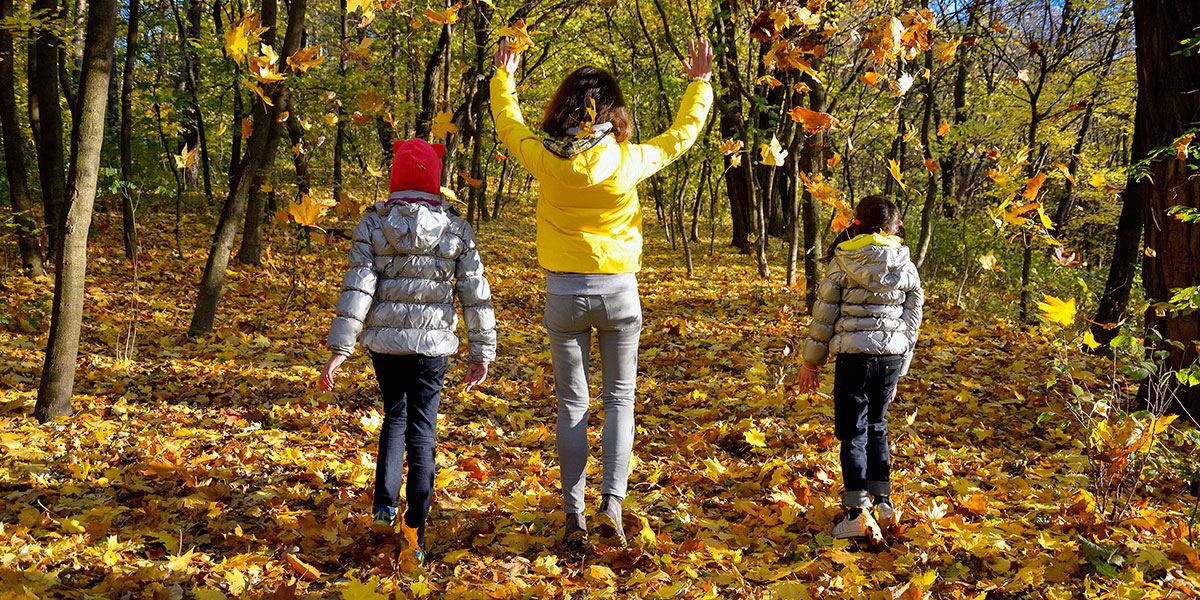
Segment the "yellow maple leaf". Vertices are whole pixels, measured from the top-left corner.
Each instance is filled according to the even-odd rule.
[[[442,25],[451,25],[458,21],[458,11],[463,7],[461,2],[441,11],[437,11],[429,8],[425,9],[424,15],[431,22]]]
[[[1026,180],[1026,188],[1021,195],[1029,200],[1035,200],[1046,178],[1046,174],[1043,172],[1039,172],[1034,176]]]
[[[293,221],[299,225],[305,227],[313,227],[318,223],[325,212],[326,208],[312,196],[304,196],[300,202],[290,204],[287,209],[288,214],[292,217]]]
[[[179,155],[174,156],[174,159],[177,169],[188,169],[196,164],[197,148],[190,148],[185,144]]]
[[[769,166],[782,166],[788,154],[787,150],[783,149],[777,138],[773,136],[770,142],[762,145],[760,149],[761,159],[762,164]]]
[[[897,160],[893,159],[888,159],[888,168],[889,172],[893,178],[900,186],[903,190],[907,191],[909,189],[903,180],[903,175]]]
[[[245,86],[256,94],[266,106],[274,106],[273,102],[263,89],[251,79],[245,79],[243,82]]]
[[[955,38],[938,43],[934,52],[934,57],[937,62],[942,63],[949,63],[953,61],[955,57],[958,48],[962,42],[962,38]]]
[[[449,134],[459,131],[459,126],[453,123],[453,114],[448,111],[442,111],[436,115],[432,125],[431,132],[434,137],[444,140],[447,139]]]
[[[984,270],[997,271],[1004,271],[998,264],[997,259],[991,251],[990,253],[978,257],[978,260],[981,266]]]
[[[1076,304],[1074,298],[1063,300],[1048,294],[1044,296],[1044,302],[1037,302],[1037,308],[1042,311],[1044,317],[1047,321],[1060,324],[1066,326],[1073,324],[1076,316]]]
[[[762,432],[754,428],[752,428],[744,432],[744,437],[747,443],[755,447],[762,448],[766,446],[765,439],[765,433]]]
[[[287,58],[287,64],[294,70],[298,72],[303,73],[322,64],[327,57],[320,46],[309,46],[300,49]]]
[[[1083,339],[1083,343],[1089,350],[1094,350],[1100,346],[1100,344],[1095,338],[1091,330],[1090,329],[1085,332]]]
[[[522,17],[514,23],[499,30],[498,35],[504,37],[508,37],[508,48],[515,54],[519,54],[529,49],[536,47],[527,29],[525,21]]]

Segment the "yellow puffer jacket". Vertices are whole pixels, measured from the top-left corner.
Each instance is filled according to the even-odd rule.
[[[524,122],[515,92],[515,81],[502,69],[498,69],[491,82],[491,107],[498,136],[513,158],[532,173],[540,183],[541,193],[537,208],[537,247],[539,262],[544,269],[557,272],[599,274],[633,273],[639,271],[642,251],[642,220],[636,185],[682,155],[699,137],[712,104],[713,94],[710,83],[699,81],[689,84],[673,125],[667,131],[644,144],[618,143],[609,135],[595,146],[569,159],[561,158],[545,148],[541,140]]]

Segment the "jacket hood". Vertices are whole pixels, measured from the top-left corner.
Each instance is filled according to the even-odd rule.
[[[905,267],[910,261],[909,249],[903,245],[899,237],[876,234],[863,234],[840,244],[835,253],[834,259],[843,272],[860,287],[877,292],[894,290],[904,282]]]
[[[372,208],[380,218],[382,232],[389,244],[395,248],[423,252],[430,252],[438,245],[444,233],[450,226],[450,220],[444,208],[440,204],[440,197],[424,193],[406,193],[402,198],[399,192],[387,201],[377,202]]]
[[[574,138],[552,138],[542,143],[557,156],[546,159],[545,166],[550,175],[568,188],[584,188],[593,186],[610,178],[621,166],[621,152],[619,144],[608,134],[604,133],[588,146],[589,138],[578,140]]]

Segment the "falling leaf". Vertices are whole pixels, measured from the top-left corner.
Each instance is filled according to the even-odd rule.
[[[448,138],[449,134],[459,131],[459,126],[453,123],[453,113],[446,111],[442,111],[437,114],[432,124],[431,132],[434,137],[444,140]]]
[[[868,85],[873,86],[877,85],[882,78],[881,74],[873,71],[869,71],[860,77],[860,80]]]
[[[853,215],[847,210],[840,210],[835,215],[831,223],[831,228],[834,232],[839,233],[849,228],[853,222]]]
[[[1064,326],[1068,326],[1074,323],[1076,312],[1076,304],[1074,298],[1069,299],[1065,301],[1050,295],[1044,295],[1044,302],[1038,302],[1037,306],[1042,312],[1045,319],[1051,322],[1060,324]]]
[[[939,164],[934,158],[925,158],[923,162],[926,169],[931,172],[936,172],[942,170]]]
[[[741,140],[728,139],[720,143],[720,150],[722,154],[727,156],[733,154],[735,154],[741,151],[744,145]]]
[[[242,118],[241,125],[241,136],[244,138],[248,138],[252,136],[253,130],[253,121],[251,117],[247,116]]]
[[[462,3],[460,2],[441,11],[437,11],[429,8],[425,9],[424,15],[430,22],[444,26],[451,25],[457,22],[458,18],[458,12],[462,7]]]
[[[958,47],[962,42],[962,38],[955,38],[949,40],[943,41],[937,44],[934,55],[936,61],[943,64],[949,63],[954,60]]]
[[[805,130],[811,134],[814,134],[824,129],[835,127],[839,124],[839,120],[827,113],[815,111],[799,106],[795,106],[788,113],[792,120],[798,123],[803,123]]]
[[[1039,172],[1034,176],[1026,180],[1026,189],[1020,194],[1025,198],[1029,200],[1035,200],[1046,178],[1046,174],[1043,172]]]
[[[1182,161],[1187,160],[1188,156],[1189,145],[1194,140],[1195,134],[1189,133],[1175,140],[1174,145],[1176,152],[1176,159]]]
[[[900,186],[903,190],[907,191],[909,189],[903,180],[903,176],[898,161],[894,159],[888,159],[888,170],[892,177]]]
[[[1107,186],[1107,182],[1106,178],[1102,173],[1096,172],[1089,178],[1089,183],[1092,187],[1099,188],[1103,188]]]
[[[384,97],[378,93],[376,89],[373,87],[366,91],[358,93],[355,98],[356,107],[363,113],[370,114],[374,114],[379,112],[383,109],[385,101]]]
[[[516,54],[520,54],[526,50],[536,47],[526,27],[525,19],[521,18],[511,25],[500,29],[497,35],[508,38],[508,46],[511,51]]]
[[[988,254],[979,256],[978,260],[983,270],[994,271],[1004,271],[998,264],[997,259],[991,251]]]
[[[303,227],[314,227],[318,223],[328,207],[311,195],[307,195],[301,198],[300,202],[290,204],[287,209],[287,213],[291,216],[295,223]]]
[[[831,157],[826,160],[826,162],[829,168],[835,168],[841,163],[842,157],[841,153],[835,152]]]
[[[769,166],[782,166],[788,154],[787,150],[783,149],[777,138],[773,135],[771,141],[761,146],[760,151],[762,164]]]
[[[938,126],[936,135],[939,137],[943,137],[949,133],[951,128],[950,124],[945,121],[941,121]]]
[[[243,84],[257,95],[266,106],[274,106],[273,102],[263,89],[256,84],[253,80],[249,79],[243,80]]]
[[[782,85],[782,82],[775,77],[770,75],[764,75],[755,80],[755,83],[761,85],[766,84],[771,90]]]
[[[198,147],[189,149],[187,145],[185,144],[179,155],[174,156],[176,168],[183,170],[191,168],[196,164],[197,152]]]
[[[327,57],[319,46],[309,46],[300,49],[287,58],[287,63],[293,70],[304,73],[322,64]]]
[[[1100,346],[1100,343],[1096,340],[1092,331],[1089,329],[1085,331],[1083,338],[1083,344],[1090,350],[1094,350]]]
[[[1055,166],[1063,176],[1063,177],[1069,181],[1073,184],[1075,183],[1075,177],[1071,173],[1069,167],[1065,164],[1061,163],[1057,163]]]
[[[1075,267],[1080,266],[1081,263],[1076,252],[1070,252],[1068,255],[1062,246],[1057,246],[1051,258],[1054,262],[1065,267]]]
[[[1144,255],[1150,258],[1154,258],[1158,255],[1155,249],[1148,247],[1144,248]]]
[[[480,188],[484,182],[484,179],[475,178],[471,177],[470,172],[466,169],[464,169],[459,172],[459,176],[470,186],[474,188]]]
[[[914,79],[912,75],[904,72],[901,77],[889,83],[890,88],[892,91],[894,96],[899,97],[905,95],[911,88],[914,83]]]

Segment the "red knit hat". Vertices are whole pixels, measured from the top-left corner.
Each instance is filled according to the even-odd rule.
[[[431,144],[422,139],[396,140],[393,147],[393,160],[390,176],[389,192],[412,190],[441,195],[442,158],[445,153],[445,147],[441,144]]]

